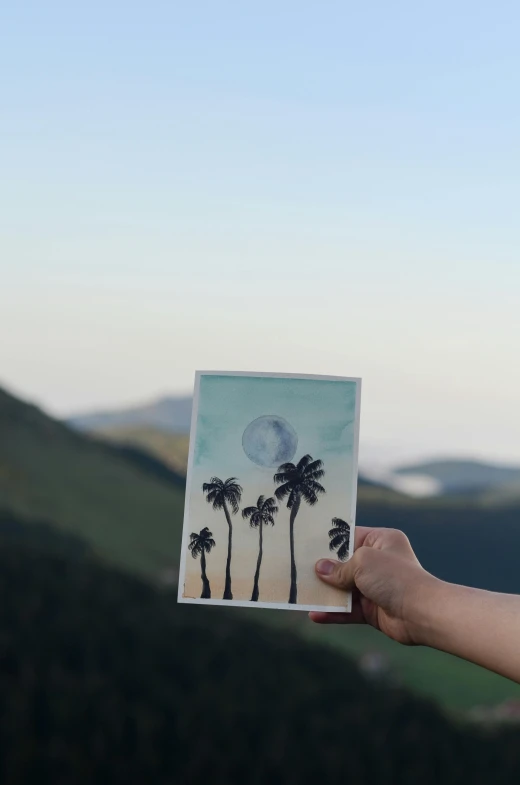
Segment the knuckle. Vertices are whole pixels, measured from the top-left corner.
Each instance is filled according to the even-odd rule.
[[[386,530],[385,536],[389,542],[398,545],[402,545],[409,544],[409,540],[406,534],[402,530],[390,528]]]

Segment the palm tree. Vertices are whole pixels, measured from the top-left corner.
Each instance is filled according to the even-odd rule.
[[[260,496],[257,501],[257,505],[242,509],[242,517],[249,521],[251,528],[259,528],[259,551],[254,579],[254,583],[251,601],[258,601],[259,595],[259,578],[263,552],[263,528],[264,524],[270,524],[274,526],[274,517],[278,511],[274,498],[267,498]]]
[[[332,520],[333,528],[328,533],[330,540],[329,547],[331,551],[336,550],[339,561],[344,561],[348,558],[350,543],[350,524],[339,518],[333,518]]]
[[[206,599],[211,598],[211,593],[210,584],[206,574],[206,553],[209,553],[216,543],[212,538],[212,534],[206,526],[198,533],[191,533],[188,548],[193,558],[201,557],[201,568],[202,590],[201,597]]]
[[[225,587],[224,592],[223,599],[232,601],[233,597],[231,587],[231,563],[232,541],[232,524],[228,504],[231,509],[232,514],[236,514],[239,509],[239,505],[241,498],[242,488],[234,477],[228,478],[225,482],[216,477],[212,477],[209,483],[204,483],[202,487],[203,491],[206,495],[206,501],[212,505],[214,510],[223,510],[225,515],[228,526],[228,551],[226,565]]]
[[[274,480],[279,486],[275,491],[276,498],[280,501],[287,497],[287,507],[290,511],[290,544],[291,566],[291,580],[289,602],[294,605],[297,601],[297,575],[294,551],[294,523],[299,510],[302,499],[312,507],[317,503],[319,495],[325,493],[323,486],[318,482],[324,475],[323,464],[321,460],[313,460],[310,455],[305,455],[296,465],[289,463],[282,464],[274,476]]]

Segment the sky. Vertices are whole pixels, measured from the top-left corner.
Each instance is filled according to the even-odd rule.
[[[298,603],[303,605],[344,607],[344,596],[317,580],[313,566],[328,548],[332,518],[338,517],[354,525],[356,476],[354,463],[357,384],[353,381],[237,376],[201,375],[198,400],[196,434],[192,464],[188,474],[188,495],[189,503],[184,544],[185,552],[189,534],[206,526],[212,531],[217,546],[208,558],[208,575],[212,588],[212,598],[223,596],[228,530],[224,512],[211,510],[202,491],[203,484],[215,476],[224,480],[235,476],[243,489],[241,508],[256,505],[259,496],[273,497],[275,489],[273,478],[279,464],[288,461],[296,463],[306,454],[323,461],[325,474],[321,482],[326,491],[312,507],[303,502],[295,520],[295,549],[298,577]],[[279,503],[274,528],[266,527],[260,601],[287,604],[290,581],[289,514],[285,501]],[[238,514],[233,520],[233,594],[235,600],[249,601],[258,553],[258,534]],[[268,439],[257,441],[252,451],[250,443],[243,441],[249,425],[268,414],[282,419],[283,427],[293,429],[298,445],[291,444],[292,453],[274,465],[267,459],[272,456]],[[200,564],[187,557],[185,589],[187,596],[201,596]],[[246,454],[245,450],[270,466],[259,465]]]
[[[195,368],[332,374],[363,377],[361,449],[365,456],[468,455],[520,462],[520,317],[520,153],[520,105],[518,101],[520,7],[517,2],[310,2],[156,2],[30,2],[6,4],[0,26],[0,113],[0,383],[60,416],[91,409],[137,403],[161,394],[190,391]]]

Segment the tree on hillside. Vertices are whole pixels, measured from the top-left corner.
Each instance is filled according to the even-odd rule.
[[[325,493],[325,488],[318,482],[325,474],[322,460],[313,460],[310,455],[304,455],[296,465],[289,463],[282,464],[274,476],[274,481],[278,486],[275,491],[276,499],[280,501],[287,498],[287,507],[290,511],[290,545],[291,567],[291,579],[289,599],[289,603],[293,604],[297,603],[297,574],[294,550],[294,525],[302,500],[312,506],[317,503],[320,495]]]
[[[232,528],[230,509],[232,514],[238,513],[242,492],[242,488],[238,483],[237,478],[231,477],[224,481],[217,477],[212,477],[209,483],[204,483],[202,487],[203,491],[206,495],[206,501],[211,504],[214,510],[223,510],[225,515],[228,528],[228,551],[226,563],[225,586],[223,599],[228,600],[233,600],[231,581]]]
[[[328,534],[330,539],[329,548],[332,551],[337,551],[337,556],[340,561],[344,561],[348,558],[350,543],[350,524],[339,518],[333,518],[332,520],[333,528],[329,530]]]
[[[259,579],[263,553],[263,526],[269,524],[273,526],[275,522],[274,517],[279,510],[275,503],[275,499],[271,497],[266,499],[264,496],[259,496],[256,506],[245,507],[242,512],[242,517],[249,522],[250,528],[258,528],[259,532],[259,551],[254,579],[254,583],[251,601],[258,601],[259,595]]]
[[[193,558],[197,558],[200,554],[201,564],[201,569],[202,589],[201,598],[207,599],[211,597],[211,593],[210,584],[206,572],[206,553],[210,553],[215,544],[212,533],[206,526],[198,533],[191,533],[188,548]]]

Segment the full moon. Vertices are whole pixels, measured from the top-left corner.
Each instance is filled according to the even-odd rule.
[[[295,429],[283,418],[276,415],[264,415],[252,421],[245,429],[242,439],[242,445],[245,453],[250,460],[258,465],[265,467],[277,467],[283,463],[291,461],[296,451],[298,439]]]

